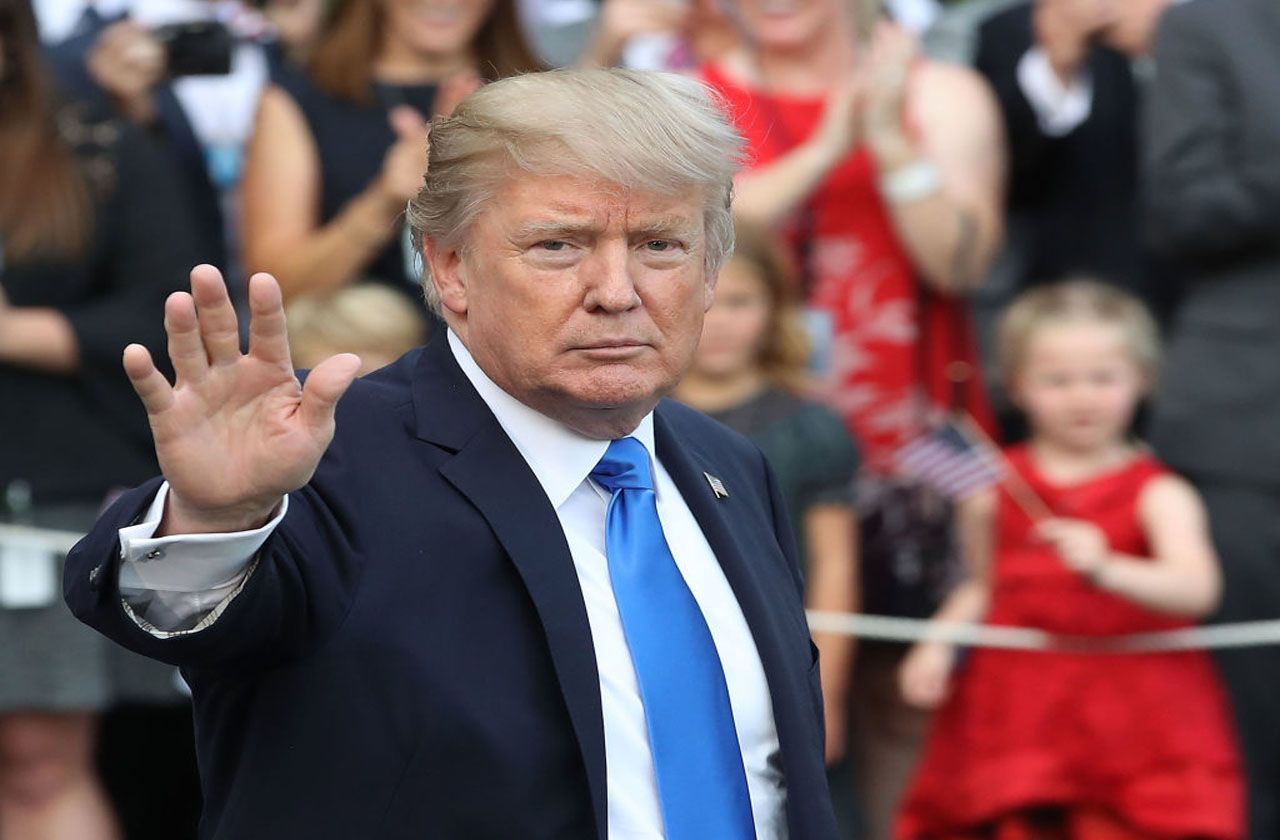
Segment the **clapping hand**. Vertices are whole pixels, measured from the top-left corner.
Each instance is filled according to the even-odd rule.
[[[403,211],[406,203],[414,198],[422,187],[427,165],[429,125],[420,113],[411,107],[402,105],[391,109],[388,118],[397,140],[386,152],[376,184],[379,191],[397,214]]]
[[[93,80],[106,91],[130,119],[141,124],[148,124],[155,119],[156,114],[151,91],[165,76],[167,60],[163,45],[145,28],[133,20],[124,20],[112,24],[104,30],[87,56],[86,66]]]
[[[883,171],[889,171],[917,159],[918,149],[906,132],[908,94],[913,66],[920,56],[920,45],[916,38],[896,24],[883,21],[877,24],[872,39],[869,54],[864,66],[866,93],[863,114],[867,141]]]
[[[1085,61],[1093,39],[1116,20],[1119,4],[1114,0],[1038,0],[1033,11],[1033,28],[1036,41],[1047,57],[1052,68],[1064,85],[1070,83]]]
[[[251,314],[249,352],[241,353],[236,315],[219,271],[204,264],[191,272],[192,292],[171,294],[164,307],[168,350],[177,378],[173,385],[159,372],[146,348],[132,343],[124,351],[124,367],[148,414],[160,467],[171,487],[161,534],[243,531],[264,523],[283,495],[308,483],[335,432],[335,405],[357,375],[361,359],[351,354],[335,355],[314,368],[303,387],[292,369],[280,288],[270,275],[258,274],[250,279],[249,300]]]
[[[595,36],[584,58],[587,63],[602,66],[611,66],[617,63],[628,41],[639,36],[663,33],[677,33],[684,30],[692,16],[692,4],[674,0],[604,0]]]

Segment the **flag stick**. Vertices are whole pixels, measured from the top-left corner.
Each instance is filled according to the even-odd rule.
[[[1001,483],[1014,501],[1035,524],[1055,517],[1051,509],[1026,482],[1009,461],[1000,448],[981,428],[968,412],[960,410],[956,412],[961,428],[975,443],[990,451],[1001,463]]]

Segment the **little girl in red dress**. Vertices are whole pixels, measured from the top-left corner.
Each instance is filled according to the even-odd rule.
[[[961,501],[958,522],[970,572],[939,611],[938,619],[1036,628],[1077,637],[1099,637],[1185,628],[1214,609],[1222,587],[1202,505],[1193,488],[1125,437],[1135,408],[1151,383],[1157,352],[1155,327],[1139,303],[1114,289],[1082,281],[1032,291],[1012,306],[1001,326],[1001,355],[1011,396],[1029,418],[1031,442],[1007,452],[1009,475],[1000,487]],[[928,640],[916,645],[902,665],[901,688],[910,703],[941,707],[894,832],[899,840],[1193,840],[1231,840],[1244,835],[1243,783],[1226,697],[1208,655],[1199,651],[1165,653],[1079,653],[973,649],[959,662],[955,646]]]

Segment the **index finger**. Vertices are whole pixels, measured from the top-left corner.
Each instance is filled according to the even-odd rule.
[[[250,308],[249,337],[249,355],[292,370],[292,364],[288,341],[282,294],[278,284],[270,274],[257,273],[250,278],[248,292]]]

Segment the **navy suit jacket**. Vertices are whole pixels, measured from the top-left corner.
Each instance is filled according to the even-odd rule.
[[[294,838],[346,840],[596,838],[606,837],[606,758],[596,660],[582,592],[558,517],[528,466],[456,363],[442,336],[354,385],[337,408],[337,433],[310,484],[292,495],[288,514],[261,551],[249,581],[214,624],[198,632],[160,640],[138,628],[120,605],[118,531],[145,513],[159,478],[120,498],[67,558],[65,598],[77,616],[129,649],[180,666],[193,689],[199,759],[206,804],[200,835],[219,840]],[[787,819],[792,840],[837,837],[823,767],[822,711],[816,657],[806,626],[796,552],[781,499],[761,453],[747,441],[698,413],[668,400],[655,410],[656,451],[717,554],[753,634],[767,675],[788,789]],[[721,478],[730,495],[717,499],[703,472]]]

